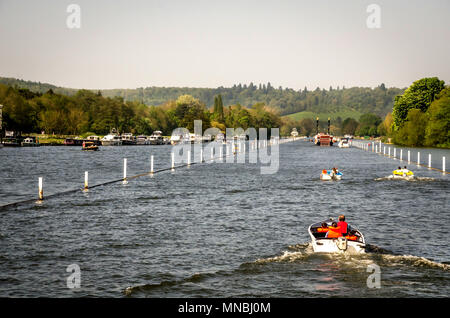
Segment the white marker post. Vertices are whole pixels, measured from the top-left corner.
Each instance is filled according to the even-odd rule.
[[[408,150],[408,163],[409,165],[411,161],[410,160],[410,150]]]
[[[127,184],[127,160],[125,157],[124,161],[123,174],[123,184]]]
[[[391,149],[389,146],[388,151],[388,157],[391,157]]]
[[[154,172],[154,157],[152,154],[151,158],[150,173],[153,174]]]
[[[175,171],[174,166],[175,168],[174,163],[175,165],[174,160],[174,152],[172,152],[171,155],[171,170],[174,171],[174,169]]]
[[[211,160],[215,159],[214,158],[214,148],[211,148]]]
[[[191,162],[191,152],[189,149],[187,152],[187,165],[190,166]]]
[[[396,148],[394,148],[394,155],[393,156],[395,160],[396,158]]]
[[[44,200],[43,191],[43,178],[41,177],[39,177],[38,182],[38,193],[39,201],[40,201]]]
[[[88,189],[88,171],[85,171],[84,187],[84,191],[87,191]]]
[[[386,148],[384,145],[383,150],[383,155],[386,155]]]
[[[417,165],[420,165],[420,152],[418,152],[417,155]]]
[[[403,152],[403,149],[401,149],[400,152],[400,159],[399,157],[400,161],[404,161],[402,159]]]
[[[428,167],[431,168],[431,154],[429,154],[428,161]]]
[[[445,156],[443,156],[442,161],[442,168],[444,175],[446,170],[445,163],[446,163]]]
[[[203,147],[201,147],[200,152],[200,163],[204,162],[203,161]]]

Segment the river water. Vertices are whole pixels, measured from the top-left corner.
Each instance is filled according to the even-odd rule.
[[[130,180],[125,186],[120,182],[95,188],[86,193],[79,191],[50,198],[41,204],[30,203],[0,208],[0,297],[295,297],[450,297],[450,253],[449,176],[423,167],[408,165],[420,179],[412,181],[386,179],[398,165],[408,164],[355,148],[346,149],[318,147],[307,141],[296,141],[280,145],[280,164],[278,173],[267,175],[260,174],[260,164],[205,163]],[[44,195],[83,187],[84,171],[89,170],[90,183],[94,184],[122,178],[122,159],[128,159],[128,176],[149,171],[150,155],[155,155],[155,169],[170,167],[171,146],[137,146],[133,147],[103,147],[97,152],[82,152],[78,147],[0,148],[0,205],[37,197],[37,179],[44,176]],[[363,232],[372,252],[362,255],[322,255],[313,253],[307,231],[309,224],[345,213],[348,222]],[[324,182],[319,180],[320,170],[336,166],[345,174],[340,182]],[[67,279],[71,273],[65,270],[73,263],[80,267],[82,284],[79,289],[67,288]],[[369,288],[367,283],[373,264],[380,268],[380,288]],[[435,158],[450,157],[450,151],[429,149]]]

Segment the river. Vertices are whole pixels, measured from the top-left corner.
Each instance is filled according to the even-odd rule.
[[[205,163],[130,180],[126,186],[120,182],[95,188],[86,193],[81,191],[53,197],[40,204],[32,203],[0,208],[0,297],[383,297],[450,297],[450,219],[448,198],[450,190],[449,176],[422,166],[407,165],[420,179],[412,181],[386,179],[397,166],[408,164],[356,148],[318,147],[307,141],[296,141],[280,145],[280,165],[277,173],[262,175],[259,164]],[[128,176],[149,171],[151,154],[155,156],[155,169],[170,167],[171,146],[136,146],[132,147],[103,147],[97,152],[82,152],[79,147],[0,148],[0,206],[37,197],[37,177],[44,177],[44,195],[83,187],[84,171],[89,171],[90,184],[95,184],[122,178],[123,158],[128,159]],[[362,230],[372,251],[362,255],[323,255],[313,253],[307,231],[309,224],[345,213],[348,223]],[[320,170],[337,166],[343,173],[343,180],[336,182],[319,181]],[[67,288],[67,278],[72,274],[65,269],[73,263],[80,267],[81,279],[80,288]],[[436,157],[435,164],[439,169],[442,156],[450,157],[450,150],[411,150],[423,152],[422,163],[426,163],[428,152]],[[372,263],[380,268],[380,288],[369,288],[367,283]]]

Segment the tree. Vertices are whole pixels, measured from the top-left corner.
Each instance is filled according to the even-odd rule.
[[[410,109],[418,109],[425,113],[430,105],[444,87],[445,82],[440,80],[436,77],[431,78],[424,78],[414,82],[402,95],[395,97],[395,100],[393,110],[394,131],[400,129],[403,123],[405,122]]]
[[[430,146],[445,147],[450,148],[450,86],[448,86],[443,90],[442,90],[437,99],[432,102],[428,110],[429,120],[426,128],[425,145]]]
[[[359,123],[359,122],[354,119],[350,117],[349,117],[345,119],[342,124],[342,134],[356,135],[355,134],[357,127],[358,129]]]
[[[419,109],[414,108],[409,110],[406,121],[394,136],[394,143],[401,145],[418,147],[424,145],[425,137],[425,128],[427,124],[428,120],[428,116],[423,112]]]

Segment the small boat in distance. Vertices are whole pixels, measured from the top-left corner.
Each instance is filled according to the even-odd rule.
[[[328,227],[332,225],[333,220],[331,218],[322,222],[315,223],[309,226],[308,231],[312,241],[312,245],[314,252],[319,253],[341,253],[356,254],[365,253],[365,246],[366,248],[365,240],[363,234],[359,230],[348,225],[348,233],[353,233],[357,240],[351,240],[346,238],[342,236],[337,238],[326,238],[326,232],[322,232],[318,229],[322,228],[322,224],[325,223]]]
[[[99,148],[94,142],[90,141],[84,141],[82,145],[82,150],[85,151],[97,151]]]
[[[337,170],[335,171],[332,170],[334,169],[329,170],[323,169],[320,175],[320,179],[325,181],[334,180],[341,180],[343,175],[342,173]]]
[[[350,147],[349,140],[350,139],[343,137],[345,138],[341,138],[338,144],[338,147],[341,148],[348,148]]]
[[[414,173],[411,171],[407,169],[397,169],[392,172],[392,178],[397,179],[404,179],[409,180],[414,178]]]
[[[41,145],[37,142],[36,137],[28,137],[24,139],[21,144],[23,148],[24,147],[38,147]]]

